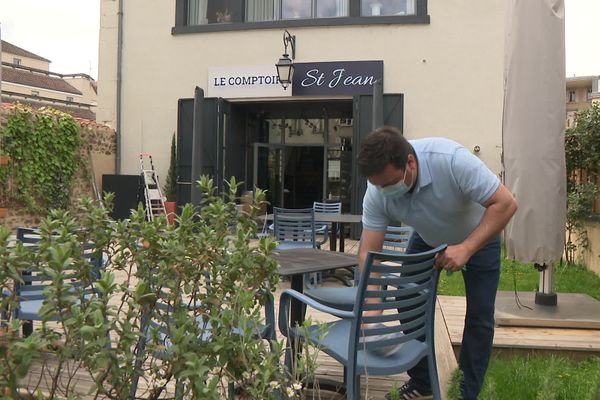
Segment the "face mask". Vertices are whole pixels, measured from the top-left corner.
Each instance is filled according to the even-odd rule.
[[[409,192],[410,188],[404,181],[405,181],[407,170],[406,166],[403,178],[395,184],[382,187],[377,187],[382,195],[387,198],[400,197],[404,195]]]

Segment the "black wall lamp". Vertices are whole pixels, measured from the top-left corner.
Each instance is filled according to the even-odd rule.
[[[275,65],[277,69],[278,78],[283,88],[286,89],[292,83],[292,79],[294,70],[294,65],[292,60],[296,59],[295,58],[295,48],[296,40],[295,35],[291,35],[286,29],[283,34],[284,53],[277,63]],[[288,44],[291,48],[291,59],[289,58],[288,49]]]

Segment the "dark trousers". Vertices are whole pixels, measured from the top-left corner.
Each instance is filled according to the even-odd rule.
[[[481,389],[492,351],[492,345],[494,333],[494,314],[496,293],[499,281],[500,271],[501,241],[497,236],[471,257],[462,271],[465,286],[467,307],[459,362],[459,366],[463,373],[462,398],[466,400],[476,399]],[[416,386],[425,389],[430,387],[426,358],[407,372]],[[406,252],[410,253],[422,252],[431,249],[415,231],[410,241]]]

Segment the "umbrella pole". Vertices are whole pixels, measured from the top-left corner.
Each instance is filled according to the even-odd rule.
[[[534,266],[540,273],[539,287],[539,291],[535,293],[535,304],[539,305],[550,306],[557,306],[557,294],[553,291],[554,283],[554,268],[552,265],[542,264],[534,264]]]

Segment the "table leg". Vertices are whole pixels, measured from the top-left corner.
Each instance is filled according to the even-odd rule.
[[[338,225],[336,222],[332,222],[331,228],[330,243],[330,251],[336,251],[337,249],[337,231]]]
[[[300,327],[303,323],[304,319],[304,305],[300,302],[292,299],[290,307],[290,315],[291,325],[295,326],[297,323]],[[291,289],[303,294],[304,278],[303,274],[297,274],[291,276]]]
[[[345,242],[345,230],[344,232],[345,227],[343,223],[340,222],[339,225],[339,236],[340,244],[339,246],[340,252],[344,252],[345,250],[344,246]]]

